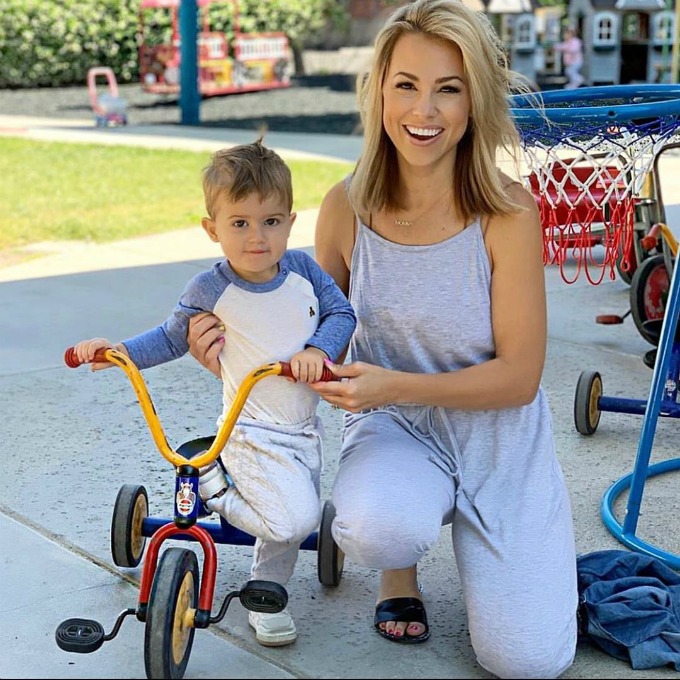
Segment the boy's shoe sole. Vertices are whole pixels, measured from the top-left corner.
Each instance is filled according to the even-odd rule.
[[[289,613],[285,609],[278,613],[263,613],[250,611],[248,617],[249,624],[255,631],[257,640],[261,645],[272,647],[288,645],[295,641],[297,637],[297,633],[295,624]]]

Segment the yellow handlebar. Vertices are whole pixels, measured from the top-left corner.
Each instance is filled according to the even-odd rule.
[[[108,361],[123,369],[131,382],[154,441],[164,458],[177,467],[188,464],[198,468],[208,464],[220,455],[228,440],[250,392],[259,381],[272,375],[280,375],[294,379],[289,362],[280,361],[258,367],[249,373],[240,384],[228,413],[218,430],[213,442],[208,450],[193,458],[186,458],[170,447],[141,373],[131,358],[115,349],[107,348],[96,351],[92,363],[104,362]],[[64,354],[65,365],[75,368],[81,365],[73,347],[69,347]],[[325,381],[338,379],[325,365],[320,379]]]
[[[263,365],[250,372],[241,383],[228,413],[218,430],[213,442],[208,450],[189,460],[170,447],[141,373],[132,360],[118,350],[109,348],[96,352],[93,362],[111,362],[124,370],[134,389],[154,441],[163,457],[176,466],[189,464],[199,469],[216,459],[226,444],[248,396],[255,384],[266,377],[280,375],[293,378],[288,362],[277,362]],[[66,350],[65,361],[71,368],[80,364],[72,347]],[[334,379],[333,374],[325,367],[322,380]]]

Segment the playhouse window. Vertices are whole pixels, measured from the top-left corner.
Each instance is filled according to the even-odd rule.
[[[674,31],[674,17],[673,12],[667,11],[662,11],[653,17],[653,41],[654,45],[671,45],[673,41]]]
[[[505,14],[507,15],[500,15],[501,17],[500,36],[503,43],[507,46],[511,45],[513,43],[514,29],[514,16]]]
[[[525,15],[517,18],[515,22],[514,41],[514,47],[518,50],[534,50],[536,43],[534,17],[531,15]]]
[[[617,42],[618,18],[612,13],[604,12],[595,16],[593,22],[593,47],[614,47]]]

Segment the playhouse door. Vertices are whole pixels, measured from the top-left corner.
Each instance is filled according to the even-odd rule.
[[[622,24],[620,84],[641,83],[647,82],[648,72],[649,26],[649,14],[642,12],[627,12],[623,14]]]

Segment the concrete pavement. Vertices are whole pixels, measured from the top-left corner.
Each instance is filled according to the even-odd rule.
[[[0,434],[5,443],[0,519],[2,577],[0,615],[0,678],[144,678],[144,625],[129,617],[116,638],[91,655],[66,654],[55,645],[53,633],[61,620],[72,617],[95,618],[109,632],[120,610],[135,606],[141,570],[116,568],[110,554],[109,524],[116,493],[122,483],[143,483],[148,490],[152,515],[162,515],[170,509],[173,477],[153,445],[130,387],[121,371],[99,373],[65,368],[62,359],[65,346],[94,333],[119,338],[158,322],[171,307],[187,279],[219,258],[220,253],[197,227],[178,232],[104,245],[48,243],[40,257],[0,269],[0,389],[3,395]],[[379,573],[347,562],[339,587],[326,589],[317,582],[315,551],[303,551],[289,588],[290,606],[298,624],[299,638],[290,648],[263,648],[254,641],[244,608],[235,603],[220,624],[197,632],[185,678],[489,678],[476,664],[470,647],[448,531],[445,527],[438,545],[422,563],[421,577],[433,635],[425,645],[407,646],[388,643],[372,631],[372,614]],[[605,394],[646,398],[652,373],[640,359],[649,346],[637,333],[630,318],[621,326],[595,325],[596,314],[627,310],[629,288],[618,279],[593,287],[581,280],[567,286],[550,266],[546,269],[549,309],[548,357],[543,383],[551,404],[559,456],[572,494],[578,552],[621,547],[598,518],[602,495],[615,480],[631,471],[642,421],[639,417],[605,412],[594,436],[581,437],[573,428],[573,393],[579,373],[588,368],[602,372]],[[219,384],[189,357],[145,372],[149,388],[171,444],[212,432],[219,400]],[[225,144],[252,140],[244,131],[188,129],[183,127],[95,130],[90,120],[63,128],[56,121],[0,118],[0,133],[77,142],[142,143],[208,151]],[[640,536],[680,553],[680,533],[677,526],[677,494],[669,474],[647,485]],[[283,153],[355,160],[361,139],[267,133],[267,142]],[[677,675],[670,668],[639,672],[584,643],[565,678],[663,678]],[[215,602],[247,579],[251,548],[220,545]],[[321,405],[325,426],[326,465],[321,494],[326,499],[337,463],[341,416]],[[655,440],[656,458],[676,457],[677,429],[671,421],[660,419]],[[292,246],[311,249],[315,211],[308,211],[296,222]],[[677,176],[677,160],[672,159],[667,176]],[[679,206],[666,205],[672,216]]]

